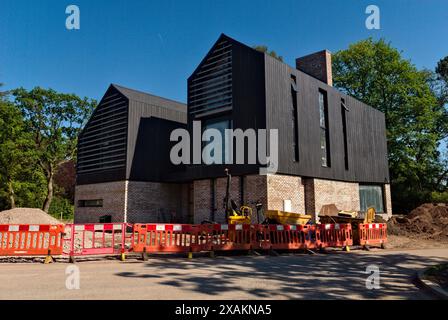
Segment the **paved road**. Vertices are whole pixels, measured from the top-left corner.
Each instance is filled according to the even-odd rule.
[[[191,260],[171,256],[151,258],[146,262],[129,258],[127,262],[111,261],[98,261],[80,262],[76,264],[80,269],[80,290],[66,290],[66,263],[57,263],[50,265],[36,264],[0,264],[0,299],[203,299],[389,299],[425,299],[433,297],[418,289],[412,281],[416,272],[424,267],[448,260],[448,249],[356,252],[308,255],[303,254],[274,256],[229,256],[212,258],[200,257]],[[377,290],[367,290],[365,284],[366,276],[364,272],[367,266],[372,264],[379,266],[381,273],[381,288]]]

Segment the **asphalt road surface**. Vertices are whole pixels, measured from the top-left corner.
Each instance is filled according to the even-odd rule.
[[[188,260],[183,257],[164,256],[160,257],[152,257],[146,262],[131,258],[124,262],[115,260],[77,261],[80,273],[79,289],[67,290],[66,281],[70,285],[77,285],[70,274],[66,276],[66,269],[70,264],[62,262],[46,265],[38,263],[0,263],[0,299],[128,299],[132,300],[149,299],[308,299],[434,299],[431,294],[416,287],[415,276],[417,271],[429,266],[448,260],[448,248],[435,249],[392,251],[354,251],[347,253],[313,254],[291,254],[276,256],[218,256],[212,259],[205,256]],[[369,265],[378,266],[380,271],[380,289],[366,289],[366,280],[369,274],[364,273]]]

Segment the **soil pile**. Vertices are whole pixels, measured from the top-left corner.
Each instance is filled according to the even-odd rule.
[[[422,205],[410,212],[407,216],[399,217],[394,216],[388,221],[387,225],[389,234],[398,235],[423,239],[448,239],[448,204],[440,203],[442,204],[436,204],[428,203]]]
[[[61,224],[61,222],[53,217],[49,215],[42,210],[34,208],[17,208],[13,209],[0,212],[0,224]]]

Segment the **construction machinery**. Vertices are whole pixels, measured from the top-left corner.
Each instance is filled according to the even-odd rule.
[[[321,210],[319,217],[320,223],[350,223],[355,226],[359,224],[368,224],[374,222],[376,213],[373,207],[369,208],[366,212],[358,211],[350,211],[338,210],[334,203],[329,205],[324,205]]]
[[[224,169],[227,177],[227,182],[226,195],[224,199],[224,203],[226,218],[229,224],[251,224],[254,220],[252,208],[246,205],[244,205],[239,208],[235,202],[230,197],[231,174],[230,174],[228,169]],[[260,214],[262,207],[262,203],[257,201],[256,205],[257,212],[256,223],[273,224],[292,224],[290,225],[307,224],[313,216],[276,210],[267,210],[265,213],[265,217],[264,221],[260,221]]]
[[[266,222],[271,223],[281,224],[298,225],[303,225],[308,224],[312,217],[311,215],[307,215],[277,210],[267,210],[265,214],[266,220]]]
[[[226,216],[226,220],[227,220],[229,224],[250,224],[252,220],[252,208],[248,206],[241,206],[238,210],[238,207],[234,200],[230,198],[231,175],[226,167],[225,171],[227,178],[226,195],[224,199],[224,204]]]

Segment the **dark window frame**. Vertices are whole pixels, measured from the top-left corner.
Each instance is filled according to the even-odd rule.
[[[386,192],[385,186],[384,184],[366,183],[359,183],[359,189],[360,205],[362,205],[361,192],[361,187],[380,187],[381,193],[381,199],[382,211],[375,208],[375,211],[378,213],[383,214],[387,213],[387,209]],[[368,207],[363,209],[368,209],[371,205],[368,205]],[[364,208],[360,207],[361,210],[364,210],[362,209]]]
[[[234,124],[233,120],[230,115],[226,115],[226,116],[217,117],[213,117],[201,119],[201,137],[202,139],[202,135],[207,128],[207,125],[211,125],[217,123],[228,121],[229,127],[227,128],[233,130],[233,126]],[[222,162],[223,163],[219,164],[214,163],[210,165],[225,165],[225,152],[227,147],[225,144],[225,138],[226,137],[222,136],[223,150],[222,158]],[[201,148],[201,153],[204,148],[204,147],[210,143],[210,141],[202,141]],[[202,153],[201,155],[201,163],[202,161]],[[236,150],[233,150],[233,155],[235,151]]]
[[[345,104],[345,99],[341,98],[341,109],[342,127],[343,135],[344,155],[344,162],[345,170],[349,170],[348,148],[347,129],[347,112],[349,111]]]
[[[320,137],[321,159],[321,163],[322,167],[330,168],[331,166],[330,138],[329,132],[328,101],[328,96],[326,91],[322,89],[319,89],[318,99],[319,115]],[[325,164],[322,156],[322,136],[325,140]],[[321,101],[321,95],[323,99],[323,112],[322,114]],[[323,118],[323,124],[321,123]]]
[[[293,158],[294,162],[299,162],[300,158],[299,153],[299,145],[298,122],[298,116],[297,87],[297,79],[295,75],[291,74],[291,96],[292,112],[293,134]]]
[[[103,199],[87,199],[85,200],[78,200],[78,207],[85,208],[96,208],[103,207]]]

